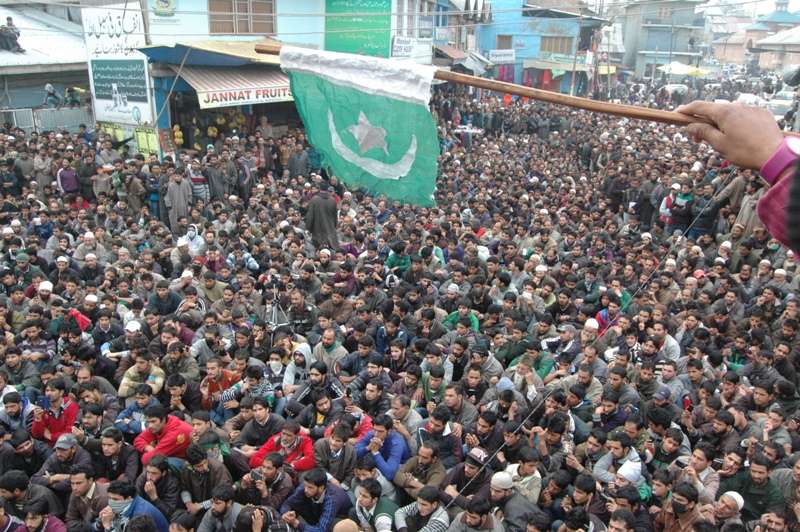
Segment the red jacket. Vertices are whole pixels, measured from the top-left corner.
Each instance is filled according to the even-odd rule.
[[[373,425],[371,417],[368,415],[364,414],[364,417],[360,425],[356,435],[350,437],[355,438],[360,441],[367,433],[373,430]],[[328,437],[331,435],[333,428],[338,421],[328,426],[324,432],[324,437]]]
[[[214,381],[207,377],[203,380],[208,382],[208,398],[202,400],[202,409],[209,411],[213,408],[212,399],[213,394],[217,392],[223,392],[241,380],[241,375],[233,371],[227,370],[223,370],[223,374],[219,381]]]
[[[312,469],[316,466],[313,443],[310,438],[302,434],[298,434],[299,440],[293,452],[284,456],[284,462],[292,465],[296,472],[300,472]],[[271,452],[279,452],[280,446],[281,434],[278,434],[267,441],[250,459],[250,467],[254,469],[261,467],[264,457]]]
[[[163,430],[158,434],[154,434],[148,429],[145,430],[134,439],[134,446],[142,455],[142,462],[145,467],[152,456],[156,454],[162,454],[168,457],[173,457],[185,459],[185,450],[191,443],[191,438],[192,426],[185,422],[173,416],[167,416],[167,421]],[[145,452],[146,447],[155,441],[155,448],[149,452]]]
[[[50,409],[45,410],[40,422],[34,421],[31,430],[31,435],[35,438],[43,441],[51,447],[53,447],[59,436],[66,433],[72,434],[72,428],[79,412],[79,407],[76,403],[65,397],[59,410],[57,415]],[[45,431],[48,428],[50,432],[50,438],[45,437]]]

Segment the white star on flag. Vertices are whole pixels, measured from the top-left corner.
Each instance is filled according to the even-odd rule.
[[[387,144],[385,140],[386,132],[383,128],[373,126],[366,117],[363,111],[360,111],[358,125],[350,126],[346,129],[351,132],[358,142],[361,153],[364,154],[373,148],[380,148],[388,155]]]

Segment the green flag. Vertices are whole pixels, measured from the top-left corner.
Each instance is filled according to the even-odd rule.
[[[354,187],[363,186],[376,195],[384,194],[390,198],[417,205],[433,205],[439,146],[436,128],[427,106],[434,69],[426,66],[356,55],[283,47],[280,54],[282,67],[290,77],[292,93],[306,128],[310,142],[322,152],[324,162],[338,178]]]

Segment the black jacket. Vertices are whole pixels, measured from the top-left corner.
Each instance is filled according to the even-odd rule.
[[[328,426],[333,424],[337,420],[344,414],[344,410],[342,406],[336,402],[332,402],[331,407],[327,415],[325,415],[323,423],[317,423],[317,410],[315,405],[309,405],[304,408],[297,417],[297,421],[304,427],[310,430],[310,438],[314,441],[324,437],[324,433]]]
[[[110,458],[101,453],[100,460],[96,463],[96,478],[100,479],[104,478],[110,481],[116,480],[123,476],[131,481],[135,481],[140,469],[140,456],[138,451],[131,445],[127,443],[123,443],[118,459],[115,465]]]
[[[266,421],[263,425],[252,419],[245,424],[236,440],[232,442],[233,446],[238,448],[244,445],[254,446],[259,448],[265,444],[269,438],[281,432],[285,422],[284,418],[277,414],[270,413]]]
[[[177,476],[168,471],[161,479],[156,482],[156,490],[158,498],[152,501],[143,489],[147,481],[145,471],[136,480],[135,485],[137,494],[145,500],[153,505],[164,515],[165,519],[169,520],[176,509],[183,508],[184,505],[180,497],[180,481]]]

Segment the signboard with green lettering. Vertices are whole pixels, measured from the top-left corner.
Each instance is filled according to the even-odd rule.
[[[374,56],[379,57],[389,57],[391,50],[391,18],[392,0],[326,0],[326,23],[325,50],[330,51]]]

